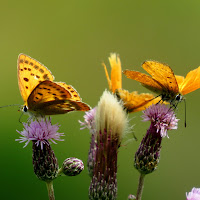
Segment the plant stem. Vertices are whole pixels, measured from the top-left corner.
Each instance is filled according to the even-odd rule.
[[[63,176],[63,168],[62,167],[58,169],[57,177],[61,176],[62,174]]]
[[[140,174],[138,188],[137,193],[136,200],[141,200],[142,199],[142,195],[144,184],[144,180],[145,174]]]
[[[46,182],[46,184],[48,192],[49,200],[55,200],[54,192],[53,185],[53,181],[49,182]]]

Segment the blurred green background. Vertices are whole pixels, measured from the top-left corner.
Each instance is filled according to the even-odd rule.
[[[200,65],[200,1],[196,0],[168,1],[150,0],[137,1],[133,0],[115,1],[96,0],[74,1],[46,1],[18,1],[7,1],[1,2],[0,13],[0,62],[1,74],[0,83],[1,98],[0,105],[17,104],[23,104],[18,88],[17,77],[17,58],[19,53],[24,53],[38,60],[50,69],[58,81],[63,81],[74,86],[80,94],[84,102],[92,106],[96,105],[102,93],[108,87],[103,68],[101,64],[103,60],[108,67],[108,57],[112,51],[120,55],[123,69],[133,69],[143,71],[140,66],[143,61],[151,59],[170,64],[176,75],[183,75]],[[200,187],[200,133],[198,123],[200,123],[200,91],[198,90],[186,96],[187,100],[187,128],[184,128],[184,103],[179,104],[177,115],[180,120],[178,130],[169,132],[170,139],[165,138],[162,144],[161,159],[157,170],[146,177],[143,196],[143,200],[158,199],[166,200],[171,199],[185,199],[185,193],[191,191],[192,187]],[[23,200],[48,199],[45,183],[37,179],[33,172],[31,143],[24,149],[22,144],[14,141],[20,137],[16,130],[22,130],[22,125],[18,122],[20,115],[17,107],[9,107],[0,109],[1,123],[1,138],[0,142],[1,162],[1,199],[18,199]],[[136,194],[139,173],[134,169],[133,164],[134,155],[149,125],[149,122],[141,122],[142,112],[130,115],[130,125],[134,125],[134,132],[139,141],[132,141],[132,134],[127,135],[119,152],[118,169],[118,200],[125,200],[129,194]],[[65,141],[52,146],[59,161],[60,165],[65,158],[74,156],[83,160],[86,166],[90,139],[89,131],[85,130],[80,131],[78,120],[83,120],[84,112],[76,112],[53,117],[53,123],[61,124],[60,131],[65,133]],[[61,177],[54,181],[56,199],[88,199],[88,188],[91,183],[86,168],[78,177]],[[144,88],[137,83],[123,76],[123,88],[132,91],[147,92]],[[23,121],[28,117],[24,116]]]

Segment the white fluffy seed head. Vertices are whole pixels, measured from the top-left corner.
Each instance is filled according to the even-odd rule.
[[[128,126],[128,122],[127,115],[125,111],[121,102],[119,102],[116,96],[107,91],[104,91],[103,95],[102,95],[98,104],[96,112],[95,121],[97,133],[100,131],[103,133],[105,129],[107,132],[111,132],[112,136],[113,137],[117,137],[120,144],[123,137],[126,132]]]

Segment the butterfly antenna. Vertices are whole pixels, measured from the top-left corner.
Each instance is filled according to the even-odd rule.
[[[0,106],[0,108],[8,107],[13,106],[22,106],[19,104],[14,104],[10,105]]]
[[[185,129],[186,127],[186,101],[184,97],[185,109]]]

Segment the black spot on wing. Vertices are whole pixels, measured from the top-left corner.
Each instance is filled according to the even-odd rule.
[[[28,78],[24,78],[24,81],[28,82],[30,80]]]
[[[38,70],[42,73],[44,73],[44,70],[41,68]]]

